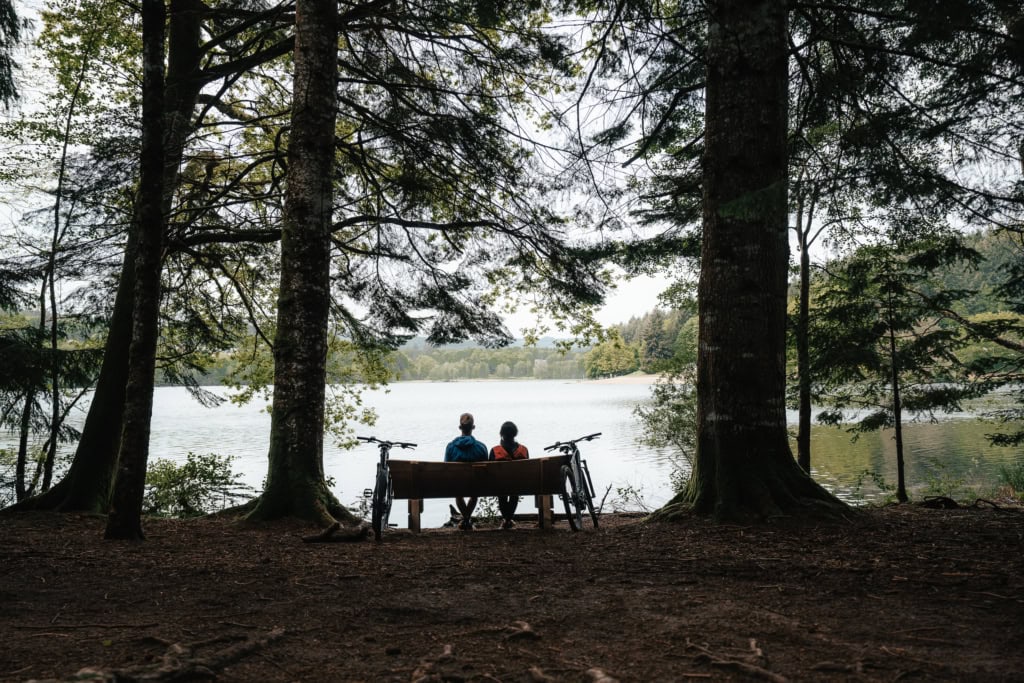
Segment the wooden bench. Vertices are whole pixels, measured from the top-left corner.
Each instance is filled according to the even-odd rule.
[[[420,518],[424,499],[441,498],[534,495],[541,528],[550,528],[552,523],[552,496],[563,492],[561,468],[566,462],[564,455],[521,460],[473,462],[469,463],[428,461],[388,460],[392,481],[394,499],[408,499],[409,512],[408,527],[414,533],[421,531]]]

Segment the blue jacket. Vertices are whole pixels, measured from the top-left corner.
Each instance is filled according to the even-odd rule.
[[[463,435],[453,440],[447,445],[445,453],[445,462],[462,462],[485,461],[488,457],[488,452],[485,445],[470,435]]]

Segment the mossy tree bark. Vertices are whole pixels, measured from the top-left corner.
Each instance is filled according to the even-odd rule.
[[[274,379],[268,473],[265,490],[247,519],[261,521],[291,516],[328,524],[345,513],[326,485],[323,468],[323,440],[330,287],[330,268],[337,63],[336,4],[319,0],[299,0],[296,5],[296,18],[291,129],[288,151],[288,172],[281,245],[281,277],[278,304],[277,332],[274,342]]]
[[[703,236],[699,285],[698,416],[696,457],[688,488],[656,515],[668,518],[684,508],[725,520],[765,518],[810,508],[839,512],[846,507],[809,478],[794,459],[788,443],[785,414],[785,333],[788,260],[787,203],[787,3],[774,0],[719,0],[709,3],[705,132],[706,144],[703,161]]]

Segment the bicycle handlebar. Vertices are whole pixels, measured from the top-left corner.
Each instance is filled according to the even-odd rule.
[[[544,451],[549,451],[564,447],[572,447],[577,443],[583,441],[589,441],[602,435],[602,433],[598,432],[569,441],[563,442],[557,442],[549,446],[543,448]]]
[[[390,441],[380,440],[373,436],[368,437],[360,436],[355,437],[359,440],[367,442],[380,444],[389,448],[392,447],[397,446],[401,448],[415,448],[417,444],[409,442]]]

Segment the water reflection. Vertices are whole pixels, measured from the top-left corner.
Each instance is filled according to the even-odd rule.
[[[962,497],[974,492],[980,495],[987,495],[999,484],[999,468],[1024,460],[1024,449],[996,448],[988,445],[984,435],[993,431],[992,426],[973,419],[956,419],[933,423],[912,423],[904,426],[904,448],[907,488],[912,498],[938,494]],[[874,473],[883,486],[895,487],[897,477],[895,443],[892,430],[861,435],[857,441],[851,443],[849,434],[839,428],[815,427],[812,431],[812,472],[817,480],[841,497],[854,502],[873,501],[886,498],[889,494],[865,473]]]

